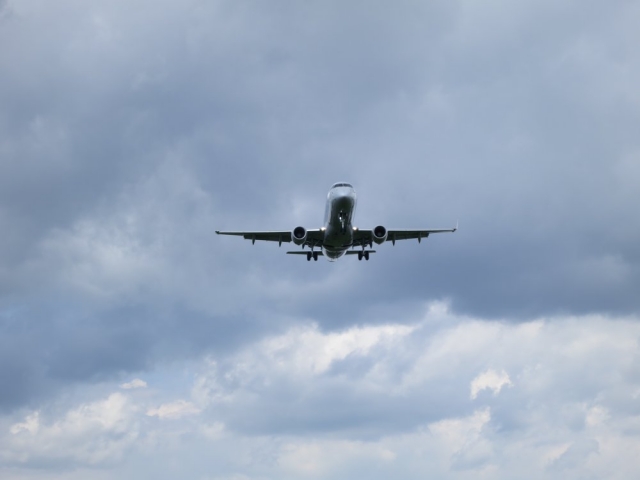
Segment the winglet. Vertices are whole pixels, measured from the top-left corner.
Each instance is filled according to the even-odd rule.
[[[220,231],[216,230],[215,232],[216,234],[220,234]]]
[[[456,226],[452,231],[452,232],[456,232],[458,228],[458,221],[457,219]]]

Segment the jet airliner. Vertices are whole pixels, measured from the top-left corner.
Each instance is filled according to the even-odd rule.
[[[306,255],[307,260],[317,261],[318,256],[324,256],[330,261],[334,261],[345,255],[358,255],[358,260],[369,260],[369,255],[376,252],[372,249],[374,243],[378,245],[390,240],[394,246],[397,240],[415,239],[419,242],[433,233],[455,232],[458,228],[442,229],[401,230],[395,229],[388,229],[381,225],[377,226],[372,230],[360,229],[352,225],[353,218],[356,206],[356,192],[350,183],[335,183],[329,191],[326,204],[324,227],[317,229],[309,229],[299,226],[290,231],[216,231],[217,234],[241,236],[245,239],[250,239],[254,245],[256,240],[278,242],[280,247],[285,242],[301,246],[302,250],[286,252],[289,254]],[[309,247],[309,251],[304,251],[304,247]]]

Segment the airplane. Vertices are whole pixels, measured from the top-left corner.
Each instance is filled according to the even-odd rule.
[[[374,243],[378,245],[390,240],[394,246],[397,240],[415,239],[419,242],[433,233],[455,232],[458,227],[447,229],[398,230],[394,229],[387,229],[381,225],[377,226],[372,230],[364,230],[353,226],[352,222],[356,206],[356,192],[351,184],[342,182],[334,184],[329,191],[326,204],[324,227],[317,229],[306,229],[301,226],[297,226],[291,231],[216,231],[216,234],[225,235],[241,236],[255,244],[256,240],[278,242],[279,246],[284,242],[291,242],[302,247],[302,251],[288,251],[287,254],[306,255],[308,261],[312,260],[317,261],[319,256],[324,256],[330,261],[335,261],[344,255],[358,255],[358,260],[369,260],[369,255],[376,252],[372,249]],[[311,251],[304,251],[305,246],[309,247]]]

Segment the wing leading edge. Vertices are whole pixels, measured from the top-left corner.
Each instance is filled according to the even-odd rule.
[[[242,236],[244,239],[251,240],[254,245],[256,241],[269,241],[278,242],[280,246],[283,243],[290,243],[292,240],[292,231],[216,231],[216,234],[223,235]],[[305,245],[322,246],[322,233],[320,229],[314,229],[312,230],[307,230]]]
[[[363,252],[370,253],[376,253],[376,251],[374,250],[347,250],[344,255],[358,255],[358,254]],[[288,251],[287,254],[298,255],[308,255],[310,251]],[[315,253],[320,256],[324,256],[324,253],[321,251],[319,251]]]
[[[395,246],[395,241],[401,240],[416,239],[420,242],[422,239],[426,239],[430,234],[439,233],[453,232],[457,231],[458,227],[456,224],[456,227],[447,229],[391,229],[387,230],[386,242],[391,241]],[[373,230],[363,230],[359,229],[354,232],[354,238],[353,242],[355,246],[372,245],[374,236],[373,234]]]
[[[216,231],[217,234],[222,235],[240,236],[247,240],[251,240],[254,245],[256,241],[267,241],[278,242],[279,244],[292,242],[292,231]],[[387,231],[386,241],[391,241],[395,246],[395,241],[413,239],[420,241],[427,238],[430,234],[439,233],[454,232],[458,230],[457,224],[456,227],[447,229],[391,229]],[[353,243],[350,247],[372,245],[374,241],[373,230],[361,229],[354,229]],[[320,229],[307,230],[304,246],[322,247],[324,238],[323,231]]]

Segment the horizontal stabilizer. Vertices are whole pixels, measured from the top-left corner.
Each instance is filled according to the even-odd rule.
[[[312,252],[309,250],[307,251],[289,251],[285,252],[288,254],[301,255],[306,255]],[[323,256],[323,255],[322,251],[314,251],[313,253],[318,255],[319,256]]]
[[[344,253],[347,255],[357,255],[357,254],[362,252],[362,250],[350,250]],[[376,253],[376,251],[374,250],[364,250],[365,253]]]

